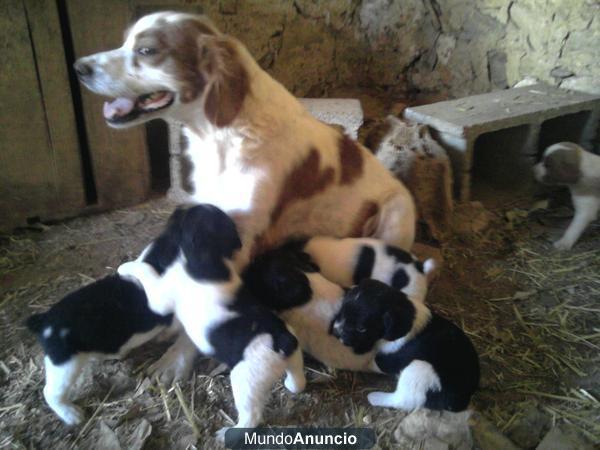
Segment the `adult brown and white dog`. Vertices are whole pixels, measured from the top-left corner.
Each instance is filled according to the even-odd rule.
[[[600,156],[586,151],[578,145],[570,142],[562,142],[549,146],[544,152],[542,161],[534,166],[534,174],[537,180],[545,184],[569,186],[575,213],[574,217],[561,239],[553,243],[556,248],[562,250],[569,250],[577,241],[586,228],[597,216],[600,209]]]
[[[415,207],[409,191],[386,170],[368,150],[337,130],[314,119],[289,91],[260,68],[248,51],[238,40],[221,33],[206,17],[174,12],[161,12],[142,17],[126,32],[124,44],[119,48],[81,58],[74,65],[82,83],[93,92],[116,99],[104,104],[104,117],[110,127],[125,128],[156,118],[182,123],[189,144],[185,156],[187,173],[184,180],[193,202],[214,204],[233,217],[240,232],[243,248],[236,258],[236,266],[244,266],[252,255],[273,247],[296,235],[350,237],[371,236],[407,250],[412,246],[415,231]]]

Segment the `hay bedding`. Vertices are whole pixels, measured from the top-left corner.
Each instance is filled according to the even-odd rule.
[[[495,427],[520,446],[535,445],[554,423],[566,423],[594,442],[600,442],[600,301],[600,228],[596,225],[570,253],[559,254],[552,249],[547,232],[562,211],[499,210],[495,211],[492,225],[479,234],[458,236],[443,246],[444,267],[429,296],[429,302],[442,313],[454,319],[472,337],[482,360],[482,387],[473,400],[476,409]],[[145,377],[144,368],[164,351],[166,344],[148,344],[123,361],[97,363],[84,374],[76,401],[85,408],[89,420],[81,427],[67,428],[52,414],[42,399],[43,376],[41,348],[20,324],[29,313],[45,308],[73,289],[114,270],[121,262],[133,258],[160,229],[173,207],[162,200],[134,208],[75,220],[1,238],[0,255],[0,387],[0,448],[215,448],[213,433],[236,418],[225,369],[209,359],[200,359],[193,379],[169,388]],[[395,381],[380,376],[329,370],[314,362],[308,362],[309,383],[306,392],[293,397],[278,383],[266,409],[266,422],[271,425],[310,424],[321,426],[370,426],[376,429],[380,448],[420,447],[426,435],[411,436],[403,412],[369,407],[365,394],[374,389],[393,389]]]

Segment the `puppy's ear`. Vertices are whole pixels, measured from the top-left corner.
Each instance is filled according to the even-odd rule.
[[[188,209],[182,223],[182,247],[188,258],[195,256],[210,255],[211,257],[224,258],[231,258],[232,254],[242,246],[241,241],[234,222],[228,215],[218,208],[212,205],[206,204],[201,204]]]
[[[403,337],[411,331],[416,314],[415,308],[409,300],[399,299],[398,298],[399,304],[387,309],[383,316],[384,334],[383,339],[390,341],[394,341]]]
[[[34,314],[27,319],[25,323],[26,327],[32,332],[37,334],[41,332],[44,327],[45,323],[46,315],[45,313],[37,313],[39,314]]]
[[[200,58],[206,61],[205,65],[209,82],[204,108],[207,119],[215,126],[222,127],[229,125],[236,118],[242,107],[245,98],[249,90],[249,82],[247,72],[243,66],[233,40],[224,36],[210,36],[200,40],[199,47],[203,54]]]

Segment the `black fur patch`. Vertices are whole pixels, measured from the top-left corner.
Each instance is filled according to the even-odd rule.
[[[389,354],[379,353],[376,357],[377,366],[384,372],[397,375],[407,366],[416,359],[428,362],[432,365],[440,380],[442,389],[436,392],[428,391],[425,406],[430,409],[456,411],[461,411],[467,408],[472,395],[478,387],[480,374],[479,362],[477,354],[470,340],[456,325],[444,318],[434,313],[431,320],[421,332],[413,339],[407,342],[399,351]]]
[[[387,245],[386,250],[387,254],[394,257],[398,262],[405,264],[409,264],[413,262],[413,258],[411,254],[397,247]]]
[[[358,284],[362,280],[370,278],[372,273],[375,261],[375,252],[373,248],[365,245],[361,247],[359,255],[356,264],[353,275],[353,280],[354,284]]]
[[[296,250],[289,246],[285,246],[279,249],[272,250],[258,256],[247,268],[242,276],[244,283],[253,293],[260,303],[273,310],[280,311],[296,307],[309,302],[312,297],[312,290],[306,273],[316,272],[318,269],[307,253]]]
[[[230,273],[223,260],[232,258],[234,252],[241,247],[241,242],[235,225],[231,218],[217,207],[207,204],[202,204],[191,207],[176,209],[169,219],[166,228],[152,244],[150,249],[144,258],[144,262],[151,264],[160,275],[171,265],[181,252],[187,258],[186,269],[189,275],[198,280],[225,281],[229,279]]]
[[[422,274],[424,274],[424,267],[422,262],[418,260],[415,260],[414,263],[417,270]]]
[[[135,334],[147,332],[160,325],[169,326],[174,318],[172,314],[164,316],[156,314],[149,309],[145,292],[135,283],[115,275],[111,275],[81,288],[69,294],[45,313],[32,316],[25,324],[36,334],[46,354],[54,364],[64,363],[77,353],[90,353],[115,354]],[[53,330],[49,336],[44,337],[44,332],[49,326]]]
[[[374,280],[368,279],[362,281],[359,285],[351,289],[345,296],[340,310],[333,320],[343,324],[341,331],[336,331],[336,337],[340,338],[344,344],[350,346],[358,355],[372,350],[379,339],[394,340],[398,339],[410,332],[415,316],[415,309],[404,293],[392,288],[381,282]]]
[[[212,356],[232,368],[241,361],[245,350],[249,343],[257,336],[261,334],[269,334],[272,338],[274,351],[287,358],[298,348],[298,341],[289,331],[282,320],[271,311],[259,303],[253,294],[244,286],[238,291],[234,304],[229,308],[240,315],[221,324],[210,331],[208,338],[215,351]]]
[[[391,285],[394,288],[400,290],[407,286],[410,280],[404,268],[399,268],[394,274],[392,278]]]

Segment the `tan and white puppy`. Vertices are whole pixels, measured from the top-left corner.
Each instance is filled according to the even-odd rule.
[[[182,164],[183,184],[193,202],[214,204],[233,217],[239,230],[243,246],[236,258],[236,266],[243,267],[253,255],[283,243],[293,236],[371,236],[407,250],[412,246],[415,230],[415,207],[410,194],[403,184],[393,177],[367,149],[335,129],[314,119],[289,91],[260,68],[243,44],[221,32],[203,16],[172,12],[161,12],[142,17],[127,32],[122,47],[82,58],[75,63],[75,68],[82,83],[92,91],[115,99],[105,104],[104,115],[108,125],[117,128],[128,127],[156,118],[183,123],[187,145]]]
[[[570,250],[590,223],[595,220],[600,209],[600,156],[596,155],[585,150],[579,145],[569,142],[562,142],[550,146],[545,150],[541,162],[534,166],[535,179],[545,184],[569,186],[575,213],[574,217],[561,239],[553,243],[556,249],[563,250]]]

